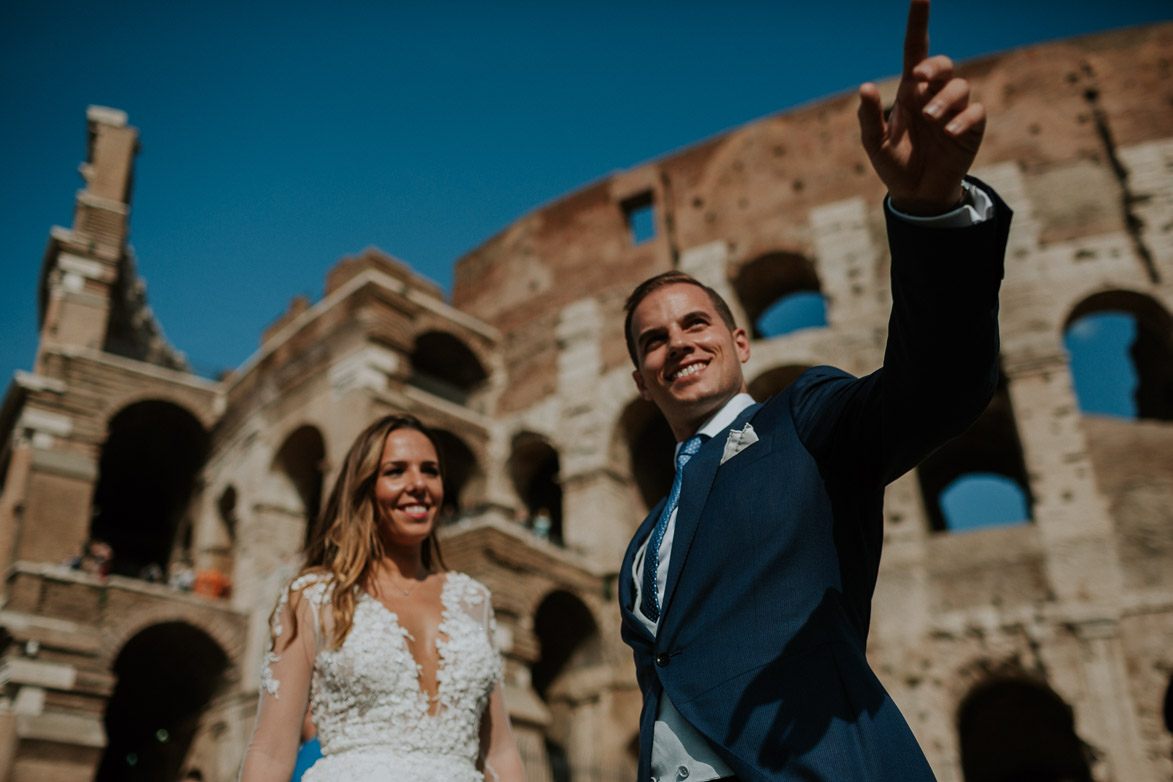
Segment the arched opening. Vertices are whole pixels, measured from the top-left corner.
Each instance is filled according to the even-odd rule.
[[[939,532],[969,530],[1032,520],[1033,501],[1030,494],[1025,462],[1005,377],[1000,375],[998,386],[986,410],[968,430],[933,453],[917,469],[931,530]],[[947,513],[945,503],[947,490],[949,503]]]
[[[220,494],[216,501],[216,525],[213,536],[204,551],[211,559],[211,564],[214,569],[226,574],[231,574],[233,570],[237,533],[239,528],[238,492],[234,486],[229,485]]]
[[[177,779],[195,733],[202,712],[219,689],[228,666],[228,658],[220,646],[201,630],[182,622],[169,622],[149,627],[128,640],[112,667],[118,681],[106,707],[104,720],[107,737],[107,744],[96,778],[97,782],[148,782]]]
[[[1173,420],[1173,319],[1159,303],[1147,296],[1125,291],[1111,291],[1092,296],[1080,303],[1071,314],[1064,331],[1064,344],[1069,355],[1072,377],[1081,412],[1132,418]]]
[[[1010,525],[1030,521],[1030,511],[1026,493],[1019,483],[1004,476],[988,473],[975,473],[961,475],[943,489],[939,497],[939,506],[944,519],[945,528],[954,532],[975,528]]]
[[[667,422],[653,404],[642,399],[637,399],[630,403],[620,418],[617,441],[626,448],[615,454],[616,461],[627,460],[638,495],[643,501],[645,513],[669,493],[674,477],[673,457],[675,445],[675,439]]]
[[[540,646],[540,656],[531,669],[531,679],[534,689],[547,705],[551,717],[543,735],[551,780],[596,779],[599,769],[591,767],[595,749],[582,746],[581,736],[575,741],[576,723],[590,716],[590,710],[597,694],[594,689],[597,678],[588,671],[604,664],[602,642],[594,617],[582,601],[571,593],[559,590],[551,593],[544,598],[534,615],[534,631]]]
[[[826,325],[825,299],[821,291],[821,286],[813,265],[807,258],[795,253],[777,252],[761,256],[740,267],[733,283],[734,290],[749,322],[749,327],[754,338],[765,338],[781,336],[799,329]]]
[[[417,338],[410,358],[412,370],[409,381],[412,385],[458,404],[466,404],[470,395],[487,379],[488,374],[474,353],[460,340],[447,332],[431,331],[420,334]]]
[[[166,568],[191,496],[195,476],[207,453],[208,437],[198,420],[187,411],[171,403],[151,400],[130,405],[111,419],[99,463],[99,474],[93,498],[91,536],[107,541],[113,550],[112,573],[132,577]]]
[[[531,678],[534,689],[542,699],[549,701],[556,683],[572,671],[603,663],[602,641],[593,616],[579,598],[567,591],[555,591],[548,595],[539,606],[534,618],[534,631],[539,641],[541,654],[531,669]]]
[[[293,493],[288,499],[298,505],[298,511],[305,519],[305,539],[307,543],[321,508],[323,479],[325,466],[325,450],[324,439],[317,428],[306,425],[300,427],[288,436],[274,458],[274,469],[288,481],[287,488]]]
[[[444,523],[455,521],[470,510],[465,494],[471,480],[479,472],[475,455],[462,439],[445,430],[432,429],[437,442],[443,471],[444,498],[442,519]]]
[[[749,383],[747,389],[749,394],[757,401],[762,402],[782,392],[810,367],[803,365],[787,365],[765,371]]]
[[[989,684],[971,693],[962,705],[958,720],[963,775],[966,782],[1092,782],[1087,749],[1075,732],[1072,710],[1049,688],[1021,680],[1008,680]]]
[[[825,297],[817,291],[799,291],[786,294],[774,301],[754,323],[754,334],[764,338],[778,337],[808,328],[821,328],[827,326]]]
[[[560,463],[557,451],[543,438],[535,434],[523,433],[514,438],[508,466],[510,475],[516,491],[526,508],[526,525],[539,537],[550,540],[559,545],[563,543],[562,520],[562,491],[560,483]]]

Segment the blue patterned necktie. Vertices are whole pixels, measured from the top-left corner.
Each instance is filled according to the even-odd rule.
[[[659,553],[669,520],[677,505],[681,491],[684,466],[699,449],[706,438],[701,435],[696,435],[683,443],[676,457],[676,471],[672,487],[664,508],[651,535],[645,552],[641,604],[641,612],[652,621],[659,621],[660,605],[657,586],[658,582]]]

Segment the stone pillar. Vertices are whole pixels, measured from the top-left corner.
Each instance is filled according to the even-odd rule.
[[[568,306],[560,313],[557,336],[560,349],[558,359],[558,396],[562,404],[562,419],[560,464],[563,495],[563,538],[567,547],[581,552],[602,567],[617,568],[630,535],[630,530],[622,504],[627,494],[625,484],[612,470],[607,460],[610,430],[609,401],[615,398],[602,372],[601,341],[603,326],[598,301],[585,298]]]
[[[1009,391],[1017,417],[1026,465],[1035,502],[1033,512],[1045,552],[1050,585],[1057,601],[1115,606],[1120,598],[1121,582],[1113,530],[1105,499],[1098,491],[1065,356],[1061,354],[1036,355],[1029,363],[1016,363],[1007,358],[1005,370],[1010,380]]]
[[[856,197],[811,209],[809,219],[816,256],[815,266],[826,301],[828,323],[840,326],[855,322],[877,323],[886,320],[879,312],[890,307],[890,286],[881,264],[885,251],[883,240],[878,241],[872,230],[868,203],[864,198]]]
[[[42,562],[59,562],[78,553],[89,535],[93,490],[98,477],[97,455],[69,440],[74,426],[72,419],[59,413],[27,407],[22,412],[16,429],[28,433],[29,449],[23,508],[12,554],[12,559]]]

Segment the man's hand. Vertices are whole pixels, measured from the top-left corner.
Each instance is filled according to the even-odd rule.
[[[941,214],[959,206],[962,197],[961,183],[976,155],[985,129],[985,108],[979,103],[970,103],[970,89],[967,80],[953,77],[953,62],[943,55],[928,57],[928,34],[929,0],[911,0],[904,46],[903,72],[892,111],[886,123],[878,87],[871,83],[860,86],[859,118],[863,145],[878,175],[887,187],[893,208],[908,214],[925,216]]]

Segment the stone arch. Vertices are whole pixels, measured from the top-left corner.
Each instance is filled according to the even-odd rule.
[[[1024,456],[1005,375],[1000,374],[997,388],[985,411],[966,432],[947,443],[923,461],[918,469],[918,476],[931,530],[941,532],[1009,523],[1030,521],[1032,503]],[[982,490],[981,480],[984,475],[1001,476],[1009,486],[1017,487],[1026,510],[1026,518],[1001,518],[995,505],[978,506],[982,514],[972,518],[949,517],[941,499],[946,490],[957,486],[959,481],[973,481],[971,488]],[[991,483],[986,490],[998,491]]]
[[[99,461],[99,472],[94,491],[90,535],[108,541],[114,550],[112,573],[134,577],[154,566],[165,567],[172,555],[177,535],[185,524],[197,472],[204,462],[209,446],[208,434],[197,418],[188,410],[168,401],[152,399],[133,403],[110,418]]]
[[[411,366],[410,384],[458,404],[466,404],[470,396],[484,384],[488,377],[485,363],[465,341],[447,331],[437,330],[425,330],[416,335],[409,358]]]
[[[116,393],[104,399],[102,409],[98,417],[104,418],[107,428],[112,419],[126,409],[143,402],[165,402],[185,410],[197,420],[206,431],[211,431],[219,419],[212,409],[211,393],[172,384],[159,384],[156,388],[144,384],[120,394]]]
[[[821,284],[813,263],[802,254],[786,251],[773,251],[761,255],[739,267],[732,282],[732,287],[746,315],[746,327],[755,338],[779,336],[791,330],[816,325],[826,325],[825,305],[819,323],[811,322],[783,330],[771,330],[762,318],[777,307],[782,306],[795,295],[806,293],[813,294],[823,300]]]
[[[612,464],[627,466],[637,499],[642,502],[644,514],[670,491],[674,475],[673,457],[675,439],[664,417],[653,404],[641,398],[636,398],[626,405],[618,419],[612,440],[611,459]]]
[[[563,541],[562,523],[563,519],[562,490],[560,482],[560,461],[559,454],[546,437],[530,432],[522,432],[513,437],[510,455],[507,466],[514,488],[526,509],[527,525],[539,536],[561,545]]]
[[[1073,712],[1070,706],[1047,685],[1028,679],[1007,677],[990,680],[972,689],[958,708],[957,721],[962,772],[966,782],[1091,782],[1089,750],[1075,732]]]
[[[1087,412],[1108,412],[1093,398],[1094,384],[1100,378],[1116,378],[1131,371],[1135,378],[1135,386],[1129,395],[1132,408],[1130,417],[1172,421],[1173,417],[1173,317],[1162,303],[1146,294],[1117,289],[1095,293],[1083,299],[1073,307],[1064,324],[1064,342],[1070,356],[1074,383],[1081,408]],[[1106,318],[1119,317],[1118,324],[1132,333],[1118,335],[1129,342],[1126,355],[1110,355],[1123,346],[1118,345],[1107,355],[1096,349],[1093,334],[1081,335],[1081,328],[1104,326]],[[1113,369],[1104,369],[1105,363],[1114,360],[1118,363]]]
[[[107,745],[95,779],[99,782],[133,782],[162,779],[177,779],[197,729],[200,716],[212,700],[232,686],[230,655],[213,638],[195,626],[182,621],[170,621],[144,627],[124,642],[110,667],[118,681],[106,705],[104,720],[107,736]]]
[[[303,424],[286,436],[275,454],[270,466],[271,486],[279,496],[271,498],[287,511],[304,519],[303,539],[307,542],[322,507],[326,459],[325,439],[318,428],[310,424]]]
[[[474,496],[483,480],[483,471],[475,453],[462,438],[445,429],[432,427],[431,430],[439,447],[443,476],[444,491],[443,518],[445,522],[453,521],[472,510],[478,498]]]
[[[780,393],[800,376],[804,372],[811,367],[807,365],[789,364],[764,370],[748,383],[748,391],[755,400],[763,402],[769,398]]]

